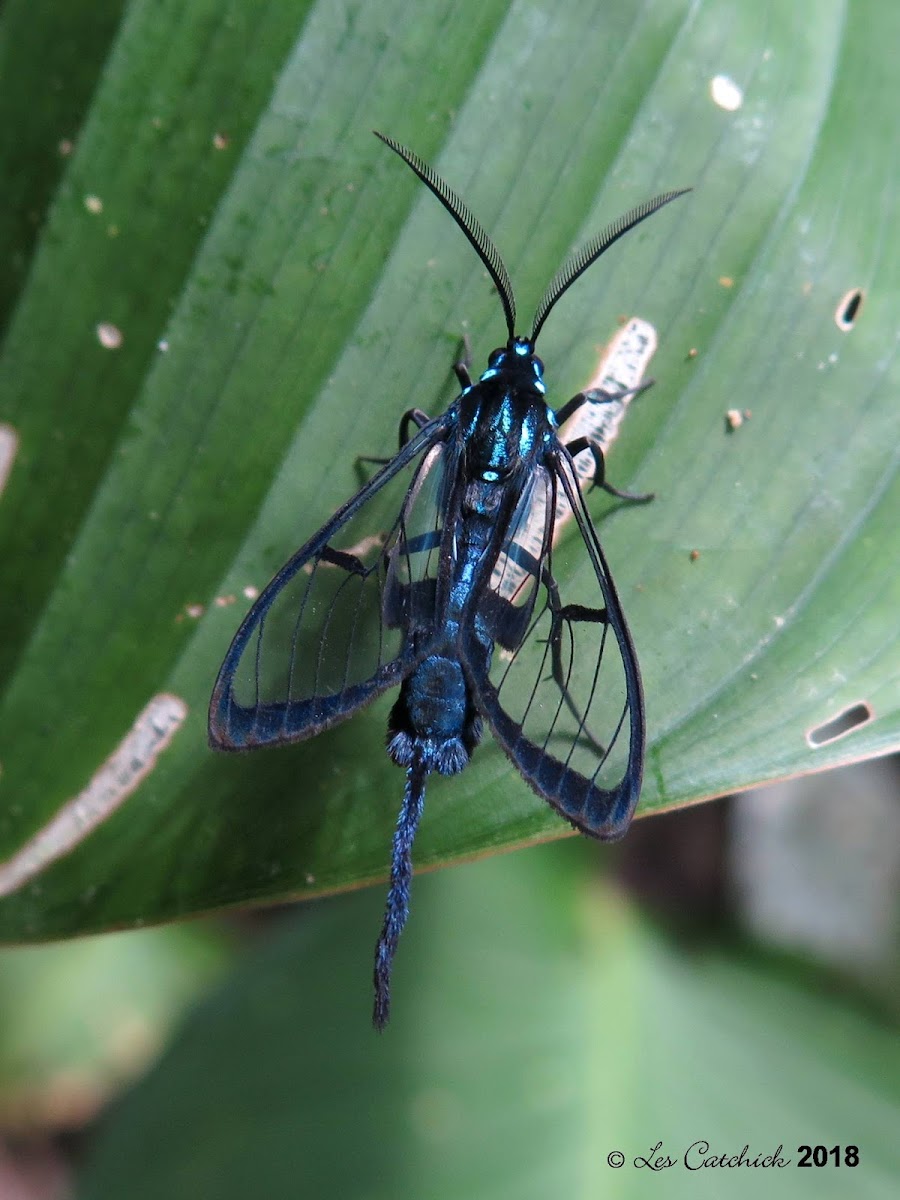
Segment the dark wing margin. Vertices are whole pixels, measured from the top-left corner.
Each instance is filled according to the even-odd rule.
[[[214,748],[237,751],[304,740],[346,718],[381,693],[397,684],[427,652],[428,636],[434,625],[437,572],[447,508],[456,469],[456,439],[447,436],[453,421],[453,408],[421,431],[320,529],[279,571],[257,599],[238,630],[225,657],[213,691],[209,713],[209,739]]]
[[[560,446],[534,472],[510,520],[481,608],[486,630],[496,646],[488,675],[474,666],[485,657],[470,631],[466,645],[467,673],[477,704],[503,748],[531,787],[582,833],[604,840],[617,840],[627,831],[640,793],[645,737],[642,689],[634,648],[608,567],[583,500],[570,455]],[[575,538],[554,547],[556,524],[573,514],[588,558]],[[557,583],[554,570],[565,563],[565,585]]]

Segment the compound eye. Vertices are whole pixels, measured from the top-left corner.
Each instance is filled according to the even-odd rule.
[[[500,365],[505,355],[505,348],[499,348],[492,351],[489,356],[488,365],[491,368],[495,368]]]

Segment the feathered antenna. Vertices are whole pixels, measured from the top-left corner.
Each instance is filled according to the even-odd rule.
[[[373,131],[377,137],[398,154],[433,193],[455,220],[481,259],[491,277],[500,297],[510,339],[515,336],[515,302],[512,287],[507,270],[496,248],[485,230],[465,203],[429,166],[412,151],[393,139],[377,131]]]
[[[667,192],[631,210],[618,219],[596,236],[564,263],[551,282],[537,308],[530,340],[533,346],[550,311],[572,283],[586,271],[609,247],[626,233],[668,203],[692,190],[687,188]]]

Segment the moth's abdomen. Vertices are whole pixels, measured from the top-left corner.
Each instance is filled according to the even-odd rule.
[[[388,725],[388,752],[398,765],[407,766],[412,761],[414,748],[419,745],[424,753],[424,761],[428,771],[435,770],[442,774],[455,774],[464,768],[481,735],[481,723],[474,708],[460,663],[454,659],[440,655],[430,655],[403,683],[400,695],[391,712]]]

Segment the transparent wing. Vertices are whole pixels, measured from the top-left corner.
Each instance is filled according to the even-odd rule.
[[[280,570],[256,601],[238,631],[221,668],[212,696],[209,718],[209,739],[215,747],[235,750],[302,740],[341,720],[401,679],[426,654],[432,629],[442,536],[457,458],[454,439],[447,439],[452,410],[420,432]]]
[[[503,747],[529,784],[581,832],[609,841],[625,834],[640,792],[644,741],[643,705],[639,672],[632,643],[606,562],[581,496],[571,459],[562,448],[536,469],[518,502],[479,609],[486,632],[496,645],[488,674],[472,668],[480,653],[474,637],[469,639],[470,676],[477,703]],[[556,523],[572,513],[582,536],[554,546]],[[555,571],[564,566],[565,585],[558,584]]]

